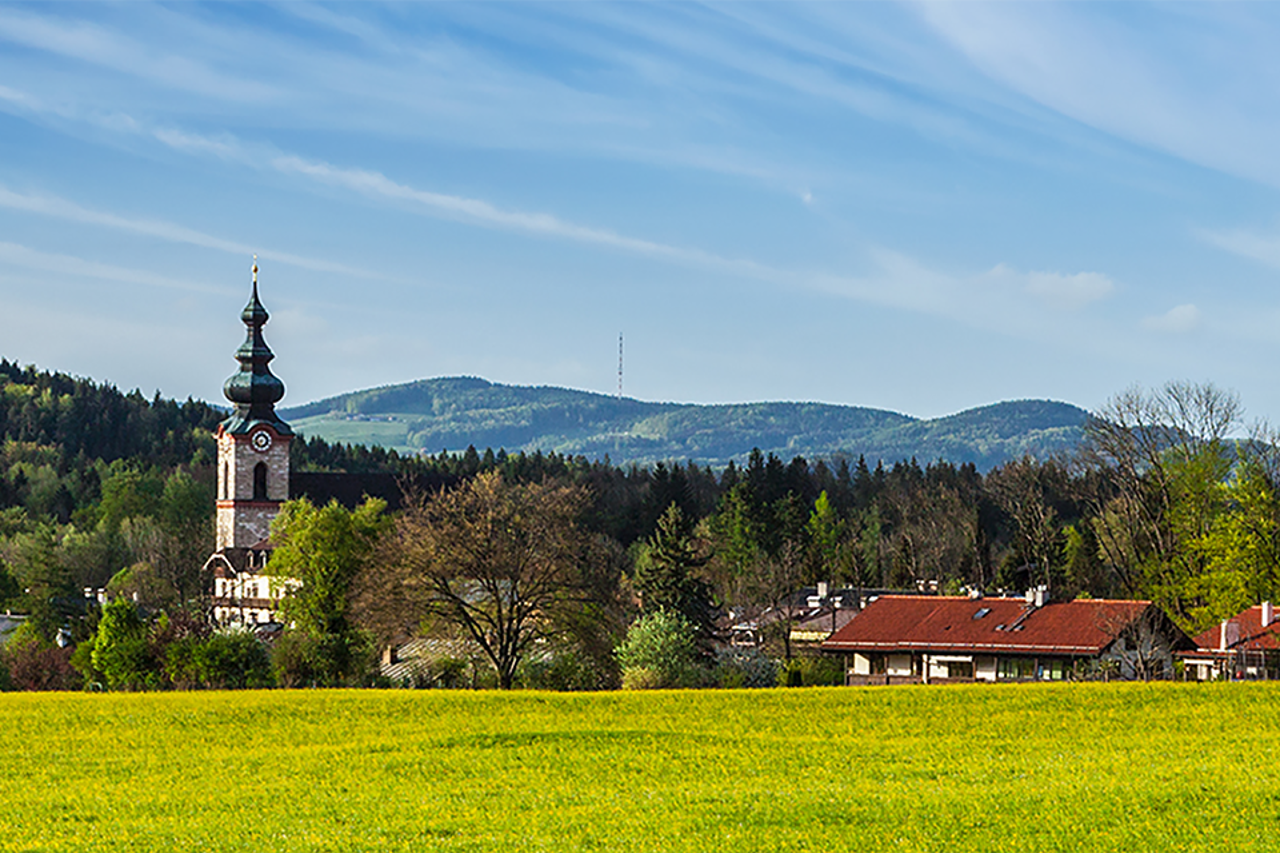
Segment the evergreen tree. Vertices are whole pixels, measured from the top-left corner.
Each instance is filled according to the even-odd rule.
[[[712,642],[717,634],[715,624],[717,612],[709,584],[695,573],[707,563],[707,558],[699,553],[694,544],[688,521],[678,505],[673,502],[659,519],[654,533],[646,543],[636,566],[635,587],[641,598],[643,612],[652,613],[660,610],[679,615],[694,629],[702,652],[710,655]]]

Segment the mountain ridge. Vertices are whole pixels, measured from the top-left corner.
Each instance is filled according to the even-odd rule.
[[[1088,412],[1071,404],[1048,400],[1014,400],[980,406],[940,418],[924,419],[882,409],[813,402],[774,402],[707,404],[650,402],[555,386],[507,385],[472,376],[432,378],[350,392],[279,411],[302,434],[346,443],[377,444],[404,452],[460,451],[470,445],[531,452],[539,450],[600,459],[607,456],[616,464],[645,464],[676,459],[718,466],[743,459],[754,448],[783,457],[831,458],[839,455],[889,463],[910,458],[970,462],[985,470],[1026,454],[1041,457],[1074,449]]]

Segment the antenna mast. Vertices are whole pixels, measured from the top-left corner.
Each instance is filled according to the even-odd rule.
[[[623,385],[623,336],[621,332],[619,335],[618,354],[618,376],[617,397],[620,401],[622,397]]]

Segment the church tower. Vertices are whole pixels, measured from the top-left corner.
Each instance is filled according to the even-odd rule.
[[[257,267],[255,258],[252,297],[240,316],[247,328],[246,340],[234,355],[240,363],[240,370],[225,381],[224,394],[235,406],[235,412],[219,425],[217,436],[218,458],[218,487],[216,511],[216,548],[235,564],[245,551],[262,552],[269,550],[270,525],[282,503],[289,498],[289,450],[294,431],[275,413],[274,406],[285,394],[284,384],[271,373],[269,366],[274,357],[264,340],[262,330],[269,317],[258,296]]]

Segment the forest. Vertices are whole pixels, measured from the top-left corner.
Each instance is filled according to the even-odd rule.
[[[765,610],[800,588],[820,581],[873,589],[1017,591],[1044,584],[1053,598],[1114,597],[1153,599],[1192,634],[1280,592],[1280,481],[1273,437],[1262,427],[1245,434],[1242,405],[1234,395],[1209,385],[1171,383],[1159,389],[1124,391],[1088,420],[1081,445],[1070,454],[1012,461],[985,472],[943,460],[785,459],[758,451],[719,470],[679,461],[623,467],[579,456],[469,448],[463,453],[403,456],[391,450],[295,439],[292,462],[297,471],[397,474],[407,483],[428,474],[460,494],[487,488],[493,501],[549,500],[554,493],[560,525],[580,531],[579,561],[591,563],[588,600],[600,623],[565,627],[607,670],[630,624],[662,602],[708,640],[728,614]],[[104,613],[95,590],[143,604],[128,618],[169,633],[203,622],[211,589],[200,569],[213,547],[214,433],[225,413],[200,401],[177,402],[0,361],[0,609],[29,615],[22,630],[31,661],[16,683],[28,686],[70,684],[78,678],[70,656],[96,636]],[[366,554],[380,553],[373,538],[413,528],[425,543],[449,520],[429,507],[446,496],[419,495],[397,519],[365,520]],[[358,565],[326,615],[371,638],[389,624],[356,580]],[[349,528],[360,512],[383,513],[377,508],[332,508]],[[412,612],[417,621],[440,615],[440,598]],[[287,518],[324,517],[325,507],[297,507]],[[307,554],[296,552],[293,564],[301,577]],[[199,682],[189,669],[172,684]],[[419,548],[420,566],[437,559]]]

